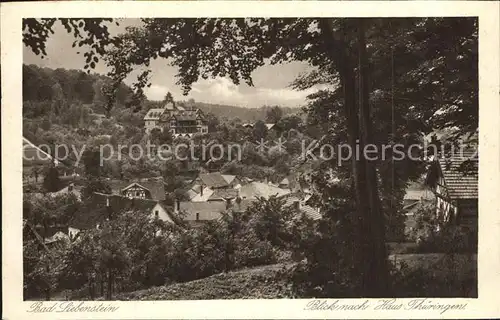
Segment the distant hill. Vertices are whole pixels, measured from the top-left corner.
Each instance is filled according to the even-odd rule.
[[[179,101],[178,104],[185,106],[198,108],[202,110],[205,114],[211,113],[221,120],[225,119],[229,120],[237,118],[244,122],[254,122],[260,120],[265,120],[267,112],[273,106],[265,106],[258,108],[241,107],[237,106],[216,104],[207,103],[203,102],[183,101]],[[283,116],[297,113],[302,110],[299,108],[279,107],[283,110]]]
[[[28,118],[41,118],[51,113],[58,114],[60,110],[69,108],[72,103],[80,103],[88,107],[95,113],[104,113],[103,105],[107,102],[101,91],[104,84],[112,79],[100,74],[88,74],[80,70],[69,70],[61,68],[56,69],[44,68],[34,65],[23,64],[23,89],[24,115]],[[211,113],[222,121],[238,118],[243,122],[253,122],[259,120],[265,120],[267,111],[274,106],[265,106],[258,108],[251,108],[227,105],[190,101],[176,101],[180,105],[199,108],[206,114]],[[112,113],[114,113],[130,104],[130,99],[133,93],[131,88],[123,83],[118,90],[117,104]],[[144,101],[139,115],[143,115],[151,108],[163,107],[163,101]],[[283,116],[300,112],[300,108],[281,107]]]

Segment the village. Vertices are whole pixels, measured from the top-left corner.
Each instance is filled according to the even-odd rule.
[[[23,249],[24,300],[138,300],[339,297],[379,297],[388,292],[397,297],[477,297],[478,177],[479,157],[478,153],[477,92],[471,80],[478,75],[470,67],[477,58],[477,21],[470,19],[461,23],[462,54],[440,46],[445,39],[452,47],[457,38],[435,39],[438,30],[452,28],[454,20],[418,19],[394,29],[395,42],[387,45],[384,34],[366,33],[372,43],[365,49],[363,35],[351,34],[356,45],[330,61],[323,53],[311,55],[308,50],[321,50],[325,47],[302,43],[292,50],[285,40],[274,58],[266,51],[256,54],[253,39],[242,43],[253,50],[241,50],[243,64],[263,72],[255,89],[250,75],[236,57],[201,45],[200,62],[184,61],[191,54],[172,53],[182,67],[177,75],[170,68],[159,78],[147,78],[147,71],[130,84],[112,72],[107,75],[92,71],[99,59],[88,58],[88,71],[43,66],[34,50],[33,64],[23,64]],[[156,44],[142,43],[130,29],[122,29],[128,37],[120,51],[145,55],[107,61],[117,70],[121,63],[143,67],[155,59]],[[319,30],[330,27],[323,19],[297,20],[296,40],[314,39]],[[153,37],[168,22],[153,19],[131,21]],[[270,68],[286,68],[290,56],[304,63],[286,77]],[[256,27],[253,21],[237,21],[231,28],[249,28],[255,32],[269,32],[269,27]],[[447,87],[431,77],[442,79],[451,65],[453,77],[462,77]],[[338,59],[359,63],[337,74]],[[427,41],[434,43],[436,57],[427,57]],[[168,23],[189,25],[192,20],[175,19]],[[258,23],[280,24],[284,21],[257,19]],[[376,149],[372,159],[365,153],[370,146]],[[408,49],[411,41],[422,53]],[[224,150],[236,151],[229,157],[224,157]],[[226,73],[216,69],[221,62]]]

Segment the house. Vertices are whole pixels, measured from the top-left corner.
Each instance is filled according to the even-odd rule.
[[[191,137],[193,134],[198,133],[203,134],[208,132],[208,127],[207,122],[203,114],[200,109],[188,110],[180,106],[176,106],[172,101],[165,104],[164,108],[153,108],[149,110],[143,119],[145,123],[145,131],[149,134],[154,129],[158,129],[162,131],[165,129],[172,133],[174,137],[180,136]]]
[[[172,114],[164,113],[160,119],[160,123],[164,124],[164,127],[166,127],[174,137],[180,136],[189,137],[197,133],[202,134],[208,133],[208,126],[206,121],[203,115],[199,109],[195,111],[180,111]]]
[[[131,211],[138,211],[150,213],[150,217],[160,219],[168,223],[177,224],[178,220],[173,213],[173,209],[161,201],[156,201],[151,199],[131,198],[120,195],[112,194],[107,194],[95,192],[90,199],[88,204],[75,213],[74,218],[69,222],[68,233],[70,237],[74,237],[83,230],[87,230],[95,228],[104,222],[113,219],[118,215],[124,212]]]
[[[163,201],[166,197],[164,187],[164,182],[162,178],[153,180],[151,179],[138,180],[133,182],[120,180],[110,180],[106,181],[111,188],[113,194],[118,195],[125,196],[129,198],[151,199],[157,201]]]
[[[163,130],[159,125],[160,118],[163,113],[165,112],[165,108],[153,108],[149,110],[148,111],[144,117],[145,127],[145,132],[149,134],[152,130],[156,128],[156,129]]]
[[[470,151],[464,151],[446,158],[442,157],[433,161],[429,168],[426,179],[426,183],[432,188],[436,196],[436,214],[439,219],[446,222],[451,222],[473,228],[477,228],[478,211],[478,158],[477,153]]]
[[[197,223],[220,219],[222,217],[222,213],[226,211],[228,208],[226,203],[217,201],[211,202],[177,202],[176,207],[175,213],[182,216],[184,220],[190,223]]]

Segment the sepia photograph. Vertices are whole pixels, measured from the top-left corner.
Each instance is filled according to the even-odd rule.
[[[478,23],[477,17],[437,18],[259,18],[23,19],[23,254],[24,300],[148,300],[403,297],[477,297],[478,179]]]
[[[237,1],[232,9],[210,1],[102,3],[102,13],[95,2],[64,3],[2,4],[2,147],[3,292],[10,292],[8,315],[39,318],[131,318],[138,317],[230,319],[243,318],[420,317],[493,316],[500,308],[493,303],[500,265],[498,183],[500,60],[498,3],[483,3],[477,11],[467,2],[462,9],[450,2],[436,2],[435,12],[422,3],[407,1],[398,9],[389,2],[365,3],[368,7],[345,2],[290,1],[290,8],[281,10],[278,1],[261,2]]]

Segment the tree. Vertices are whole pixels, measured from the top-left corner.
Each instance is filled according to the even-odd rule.
[[[264,122],[259,120],[259,121],[256,122],[253,128],[253,138],[254,140],[259,142],[267,137],[268,130]]]
[[[54,166],[50,166],[50,167],[46,169],[45,175],[43,179],[43,185],[44,189],[48,192],[55,192],[61,189],[61,182],[59,177],[59,173],[56,167]]]
[[[167,93],[164,98],[164,103],[166,104],[170,103],[175,104],[173,96],[172,96],[171,92],[167,92]]]
[[[278,106],[274,106],[269,109],[266,114],[266,122],[275,124],[279,122],[283,116],[283,112],[281,108]]]

